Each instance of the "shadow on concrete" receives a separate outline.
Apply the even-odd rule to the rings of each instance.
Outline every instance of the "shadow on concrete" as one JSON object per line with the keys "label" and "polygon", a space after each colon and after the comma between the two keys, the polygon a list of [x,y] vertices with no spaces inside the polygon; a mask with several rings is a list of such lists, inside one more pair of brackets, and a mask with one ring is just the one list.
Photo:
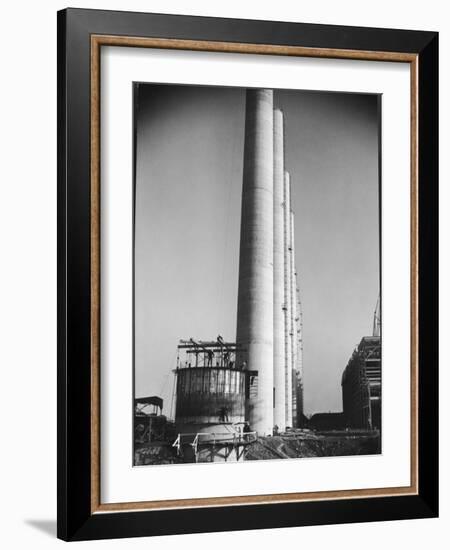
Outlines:
{"label": "shadow on concrete", "polygon": [[25,522],[26,524],[31,526],[47,535],[53,537],[51,538],[56,538],[56,519],[26,519]]}

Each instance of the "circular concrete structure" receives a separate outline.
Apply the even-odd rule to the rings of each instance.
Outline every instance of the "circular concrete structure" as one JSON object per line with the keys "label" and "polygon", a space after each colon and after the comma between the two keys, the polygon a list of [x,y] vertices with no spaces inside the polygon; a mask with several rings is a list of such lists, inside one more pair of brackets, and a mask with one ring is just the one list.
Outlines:
{"label": "circular concrete structure", "polygon": [[274,393],[274,425],[278,426],[279,430],[284,431],[286,426],[285,414],[286,396],[285,339],[285,327],[283,306],[284,302],[284,221],[283,217],[284,189],[284,124],[283,113],[278,109],[274,109],[274,179],[273,202],[274,211],[273,218],[273,329],[274,336],[273,347]]}
{"label": "circular concrete structure", "polygon": [[246,369],[257,372],[255,379],[254,391],[248,401],[247,415],[251,429],[262,435],[272,434],[273,424],[273,252],[273,91],[265,89],[248,89],[246,93],[246,108],[241,229],[237,325],[237,341],[246,351]]}
{"label": "circular concrete structure", "polygon": [[175,417],[176,431],[180,433],[194,433],[205,432],[214,433],[218,437],[222,434],[227,437],[231,437],[235,431],[233,424],[244,422],[245,406],[245,383],[246,373],[240,370],[222,367],[177,368],[176,403],[176,413]]}

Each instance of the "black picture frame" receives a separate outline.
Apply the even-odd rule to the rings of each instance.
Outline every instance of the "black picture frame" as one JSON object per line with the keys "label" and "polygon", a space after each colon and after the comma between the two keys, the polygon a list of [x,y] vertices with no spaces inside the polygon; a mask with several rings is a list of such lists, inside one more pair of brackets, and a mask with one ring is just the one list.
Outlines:
{"label": "black picture frame", "polygon": [[[438,513],[438,33],[431,32],[230,19],[77,9],[58,11],[58,416],[58,537],[65,540],[80,540],[267,528],[436,517]],[[91,500],[93,480],[91,444],[91,353],[91,183],[91,35],[125,36],[288,46],[370,52],[399,52],[417,55],[418,65],[418,263],[418,491],[415,495],[239,505],[93,513]]]}

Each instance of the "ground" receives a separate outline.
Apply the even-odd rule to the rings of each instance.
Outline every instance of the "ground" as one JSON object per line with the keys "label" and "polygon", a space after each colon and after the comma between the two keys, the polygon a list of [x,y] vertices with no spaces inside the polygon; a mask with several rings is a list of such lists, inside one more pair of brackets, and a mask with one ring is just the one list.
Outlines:
{"label": "ground", "polygon": [[306,432],[300,431],[283,434],[276,436],[259,438],[253,445],[248,448],[245,460],[260,460],[280,458],[297,458],[378,454],[380,451],[379,432]]}
{"label": "ground", "polygon": [[[247,446],[245,453],[245,460],[257,460],[316,457],[361,455],[376,454],[381,453],[379,432],[345,431],[318,432],[298,430],[270,437],[261,437],[253,443]],[[170,443],[160,442],[154,442],[137,446],[135,450],[135,465],[166,464],[184,463],[183,458],[177,455],[177,450]]]}

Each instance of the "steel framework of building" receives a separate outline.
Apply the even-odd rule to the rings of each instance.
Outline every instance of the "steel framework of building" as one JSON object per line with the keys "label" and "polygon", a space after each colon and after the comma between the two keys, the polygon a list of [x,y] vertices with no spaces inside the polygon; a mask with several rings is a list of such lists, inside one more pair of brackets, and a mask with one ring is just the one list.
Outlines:
{"label": "steel framework of building", "polygon": [[344,371],[342,378],[343,404],[345,422],[348,427],[364,429],[381,429],[381,343],[380,336],[372,336],[370,337],[363,337],[360,343],[353,353]]}

